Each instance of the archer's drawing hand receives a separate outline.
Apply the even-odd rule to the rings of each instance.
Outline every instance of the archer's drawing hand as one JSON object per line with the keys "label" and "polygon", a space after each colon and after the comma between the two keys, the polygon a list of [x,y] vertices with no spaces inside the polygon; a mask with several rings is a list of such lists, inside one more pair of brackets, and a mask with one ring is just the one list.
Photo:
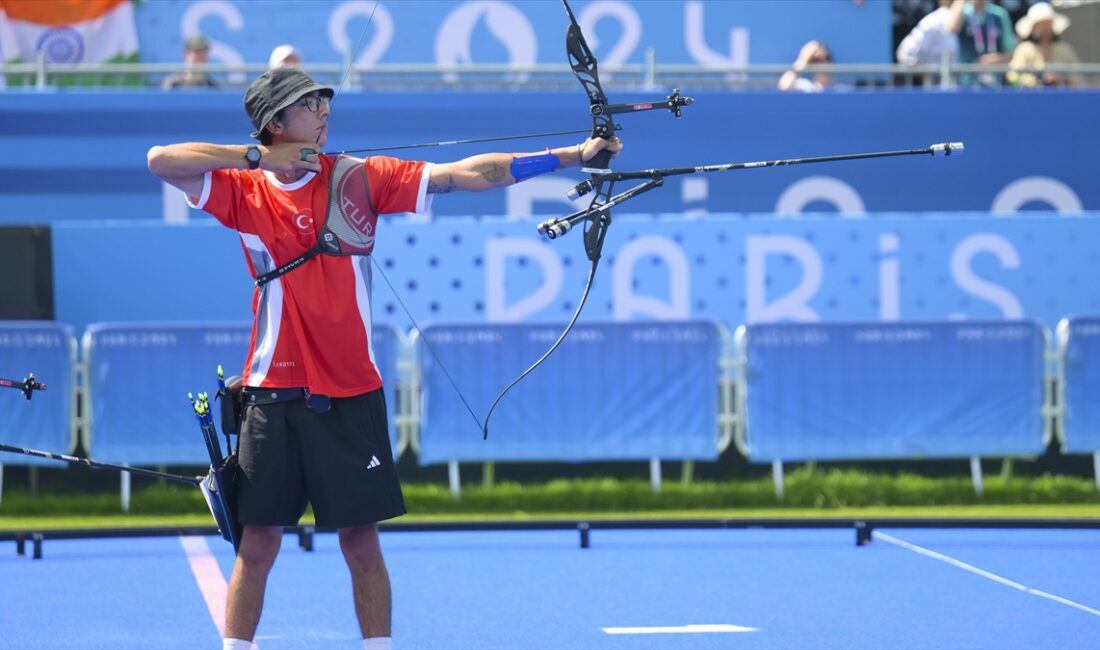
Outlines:
{"label": "archer's drawing hand", "polygon": [[[262,157],[260,163],[261,168],[275,173],[290,176],[301,170],[320,172],[321,168],[316,143],[304,142],[289,142],[265,147],[261,146]],[[304,153],[302,149],[310,150]]]}
{"label": "archer's drawing hand", "polygon": [[588,161],[602,150],[607,150],[611,152],[613,159],[617,156],[624,146],[620,138],[613,136],[610,140],[599,138],[588,138],[581,146],[581,159],[583,163]]}

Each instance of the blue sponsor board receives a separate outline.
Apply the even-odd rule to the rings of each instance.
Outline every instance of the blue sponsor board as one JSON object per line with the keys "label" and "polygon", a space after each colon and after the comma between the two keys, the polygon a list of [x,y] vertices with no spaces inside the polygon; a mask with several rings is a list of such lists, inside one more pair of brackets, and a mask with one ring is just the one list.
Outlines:
{"label": "blue sponsor board", "polygon": [[754,461],[785,461],[851,459],[934,458],[1001,455],[1038,455],[1045,449],[1043,404],[1047,342],[1043,326],[1032,321],[917,322],[909,323],[770,324],[750,326],[743,334],[746,382],[747,455]]}
{"label": "blue sponsor board", "polygon": [[[915,214],[906,216],[774,218],[713,215],[706,219],[665,216],[619,217],[613,222],[584,318],[594,320],[712,320],[727,324],[777,322],[1037,319],[1051,327],[1068,314],[1100,313],[1100,292],[1092,278],[1097,256],[1093,242],[1100,240],[1100,213],[1069,218],[1048,214],[1001,218]],[[534,221],[456,218],[424,223],[398,218],[382,221],[374,259],[378,268],[373,312],[377,321],[411,327],[390,284],[419,323],[565,322],[573,312],[589,268],[578,231],[552,242],[538,238]],[[235,233],[208,222],[186,225],[69,222],[53,227],[57,318],[80,328],[90,322],[113,320],[248,320],[252,286]]]}
{"label": "blue sponsor board", "polygon": [[463,386],[464,400],[485,419],[496,394],[532,360],[539,357],[560,334],[560,327],[535,324],[502,326],[444,325],[424,328],[423,337],[431,344],[431,351],[419,340],[417,347],[421,372],[423,409],[421,415],[419,462],[559,460],[564,461],[682,459],[716,460],[717,456],[719,360],[724,340],[720,327],[704,322],[582,324],[574,328],[545,364],[518,384],[502,399],[488,424],[491,435],[484,441],[463,403],[454,398],[454,385]]}
{"label": "blue sponsor board", "polygon": [[[926,147],[936,142],[965,141],[967,150],[961,158],[903,157],[736,171],[668,178],[665,186],[628,203],[617,213],[759,213],[842,212],[850,214],[892,212],[966,211],[1005,213],[1035,209],[1072,213],[1100,209],[1097,165],[1083,152],[1100,151],[1100,129],[1091,128],[1100,92],[878,93],[850,92],[819,95],[701,92],[684,89],[697,100],[678,121],[663,112],[620,116],[626,147],[613,166],[622,169],[742,162]],[[21,154],[0,165],[3,196],[0,223],[50,222],[62,219],[207,219],[202,212],[188,209],[178,191],[169,191],[146,169],[146,152],[152,145],[186,141],[245,143],[252,129],[242,109],[240,89],[203,93],[31,93],[10,91],[0,94],[0,137]],[[328,151],[590,127],[586,99],[579,86],[572,92],[491,93],[349,91],[341,94],[334,110]],[[493,192],[448,194],[433,201],[434,215],[561,215],[577,209],[564,196],[585,175],[572,167]],[[573,145],[583,135],[393,153],[443,163],[486,151],[539,151],[542,147]],[[621,93],[614,101],[641,100],[645,93]]]}

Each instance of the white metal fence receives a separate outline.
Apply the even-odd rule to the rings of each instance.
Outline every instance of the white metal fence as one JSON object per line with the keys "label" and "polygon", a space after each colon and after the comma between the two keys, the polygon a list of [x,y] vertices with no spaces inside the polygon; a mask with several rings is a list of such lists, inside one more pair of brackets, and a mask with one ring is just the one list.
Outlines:
{"label": "white metal fence", "polygon": [[[368,67],[326,64],[305,66],[306,71],[323,83],[383,89],[532,90],[574,89],[577,82],[567,65],[514,66],[505,64],[448,66],[429,64],[380,65]],[[878,90],[978,86],[1013,90],[1017,89],[1004,81],[1009,65],[958,64],[946,61],[941,64],[916,65],[876,64],[838,64],[807,66],[802,75],[830,74],[833,88]],[[742,90],[775,88],[780,77],[791,68],[786,65],[756,65],[741,67],[707,67],[692,65],[657,64],[651,51],[645,63],[606,67],[601,70],[601,80],[607,88],[644,90],[680,86],[696,89],[721,89]],[[67,87],[157,89],[165,77],[188,69],[182,64],[54,64],[42,58],[35,62],[0,65],[8,88],[50,89],[62,85]],[[267,68],[262,64],[208,65],[192,69],[209,74],[224,87],[243,87]],[[1048,72],[1083,75],[1087,87],[1100,87],[1100,63],[1052,64],[1044,69]],[[1036,69],[1015,69],[1019,72],[1041,72]]]}

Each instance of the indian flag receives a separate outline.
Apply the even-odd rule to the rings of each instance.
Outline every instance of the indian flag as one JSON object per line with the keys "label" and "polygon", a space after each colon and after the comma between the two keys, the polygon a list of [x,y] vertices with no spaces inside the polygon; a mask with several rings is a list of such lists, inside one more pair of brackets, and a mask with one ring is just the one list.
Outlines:
{"label": "indian flag", "polygon": [[129,0],[0,0],[0,61],[6,63],[35,62],[42,55],[47,63],[62,64],[135,62],[138,58],[138,42],[133,3]]}

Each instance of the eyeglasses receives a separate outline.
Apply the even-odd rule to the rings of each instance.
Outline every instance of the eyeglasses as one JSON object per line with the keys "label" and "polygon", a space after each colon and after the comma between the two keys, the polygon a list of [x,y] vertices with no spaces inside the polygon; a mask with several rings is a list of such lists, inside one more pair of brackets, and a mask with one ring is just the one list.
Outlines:
{"label": "eyeglasses", "polygon": [[293,104],[295,106],[304,106],[309,112],[317,113],[322,105],[327,109],[330,105],[330,98],[324,95],[314,94],[310,94],[304,96]]}

